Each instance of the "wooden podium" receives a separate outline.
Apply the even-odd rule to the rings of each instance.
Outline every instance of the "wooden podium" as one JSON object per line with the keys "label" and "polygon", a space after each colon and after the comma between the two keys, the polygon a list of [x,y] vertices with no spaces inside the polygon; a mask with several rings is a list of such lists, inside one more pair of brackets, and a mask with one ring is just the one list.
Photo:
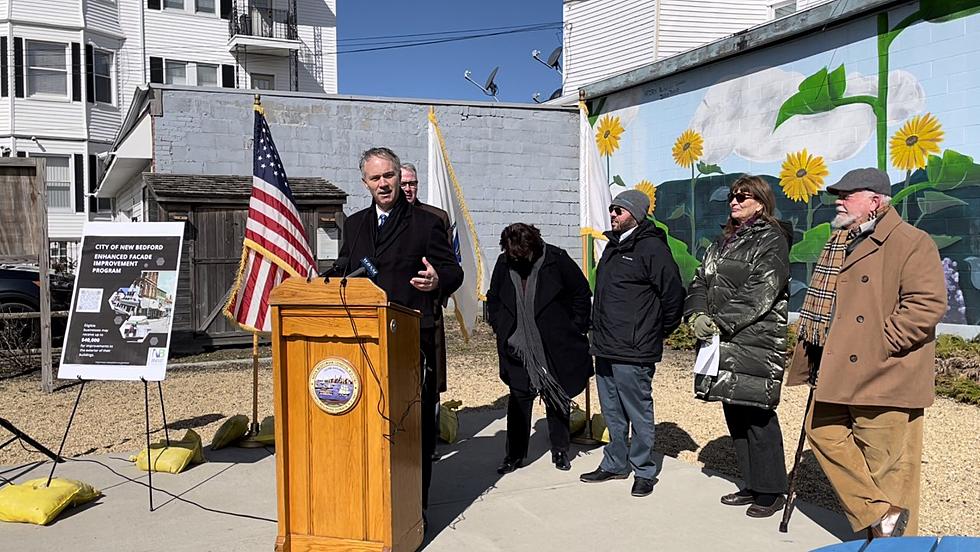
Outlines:
{"label": "wooden podium", "polygon": [[[292,278],[277,287],[271,294],[273,369],[278,515],[277,552],[333,551],[415,551],[422,542],[419,347],[419,312],[388,303],[386,294],[366,278],[349,279],[343,287],[339,279],[306,281]],[[342,413],[328,413],[328,409],[350,409]],[[344,369],[353,371],[349,380]]]}

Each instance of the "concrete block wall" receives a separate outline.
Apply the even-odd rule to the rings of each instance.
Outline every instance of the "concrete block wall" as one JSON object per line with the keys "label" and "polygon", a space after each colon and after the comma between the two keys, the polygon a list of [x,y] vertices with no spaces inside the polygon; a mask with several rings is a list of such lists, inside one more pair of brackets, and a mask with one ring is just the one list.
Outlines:
{"label": "concrete block wall", "polygon": [[[582,254],[578,222],[578,115],[575,109],[534,106],[475,104],[456,105],[443,102],[433,104],[451,161],[462,188],[487,262],[492,263],[499,253],[499,234],[506,225],[520,221],[534,223],[548,242],[566,249],[576,259]],[[322,176],[350,194],[345,211],[349,214],[370,205],[370,198],[361,181],[358,164],[361,152],[373,146],[385,146],[418,167],[421,183],[419,193],[423,201],[427,198],[428,104],[411,101],[364,99],[340,97],[305,97],[288,93],[261,96],[274,140],[289,176]],[[224,174],[252,174],[253,96],[247,93],[163,89],[163,115],[154,119],[155,171],[163,173]]]}

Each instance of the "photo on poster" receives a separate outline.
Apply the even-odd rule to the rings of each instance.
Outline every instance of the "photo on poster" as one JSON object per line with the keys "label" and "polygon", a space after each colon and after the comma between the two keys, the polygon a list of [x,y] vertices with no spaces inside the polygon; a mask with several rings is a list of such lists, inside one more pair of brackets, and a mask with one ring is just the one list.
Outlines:
{"label": "photo on poster", "polygon": [[177,291],[183,230],[183,223],[87,223],[83,237],[74,293],[58,376],[63,379],[71,379],[162,380],[165,376]]}

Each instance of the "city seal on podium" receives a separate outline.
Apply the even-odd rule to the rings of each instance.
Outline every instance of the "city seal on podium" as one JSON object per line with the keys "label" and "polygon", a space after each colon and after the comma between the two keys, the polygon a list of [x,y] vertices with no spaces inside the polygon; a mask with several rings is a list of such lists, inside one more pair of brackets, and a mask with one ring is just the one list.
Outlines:
{"label": "city seal on podium", "polygon": [[311,371],[309,379],[309,390],[316,406],[329,414],[340,415],[347,413],[356,405],[361,391],[361,384],[359,376],[354,368],[347,360],[337,357],[329,357],[317,363]]}

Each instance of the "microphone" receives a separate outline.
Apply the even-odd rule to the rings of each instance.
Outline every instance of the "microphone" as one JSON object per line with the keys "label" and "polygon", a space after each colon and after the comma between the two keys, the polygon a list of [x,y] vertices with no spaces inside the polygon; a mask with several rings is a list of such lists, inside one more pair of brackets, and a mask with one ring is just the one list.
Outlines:
{"label": "microphone", "polygon": [[365,257],[360,260],[360,267],[343,277],[341,281],[342,285],[346,285],[346,281],[350,278],[358,277],[365,274],[372,279],[378,275],[378,271],[370,258]]}
{"label": "microphone", "polygon": [[345,269],[349,261],[349,257],[338,257],[332,265],[317,276],[323,277],[325,283],[329,281],[330,276],[335,276],[342,273]]}

